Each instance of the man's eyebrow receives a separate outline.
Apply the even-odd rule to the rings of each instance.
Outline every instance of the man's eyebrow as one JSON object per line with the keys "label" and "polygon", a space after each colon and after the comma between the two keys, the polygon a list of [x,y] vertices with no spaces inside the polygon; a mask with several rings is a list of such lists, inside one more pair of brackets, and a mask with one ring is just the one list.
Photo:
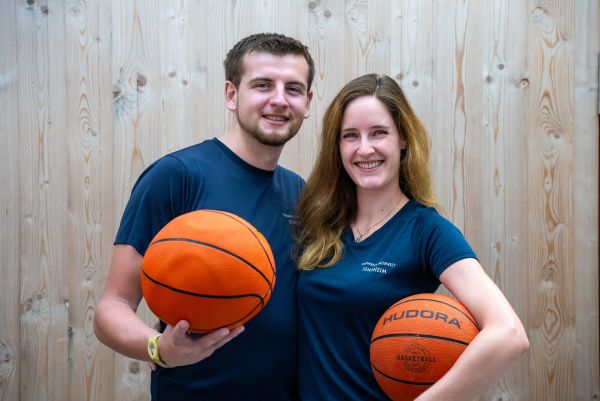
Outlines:
{"label": "man's eyebrow", "polygon": [[[250,84],[257,82],[273,82],[273,79],[266,77],[258,77],[251,79],[247,82]],[[307,86],[303,81],[296,80],[286,81],[286,85],[297,85],[302,86],[305,90]]]}
{"label": "man's eyebrow", "polygon": [[265,81],[272,82],[273,80],[267,77],[258,77],[251,79],[247,82],[249,83],[253,83],[259,81]]}
{"label": "man's eyebrow", "polygon": [[302,81],[293,80],[291,81],[286,82],[286,84],[298,85],[304,87],[302,88],[306,88],[307,85]]}

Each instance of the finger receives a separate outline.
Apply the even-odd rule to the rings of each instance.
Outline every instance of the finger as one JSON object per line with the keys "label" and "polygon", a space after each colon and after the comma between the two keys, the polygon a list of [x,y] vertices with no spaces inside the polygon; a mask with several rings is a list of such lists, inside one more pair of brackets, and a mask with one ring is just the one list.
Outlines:
{"label": "finger", "polygon": [[175,340],[181,340],[185,338],[186,338],[186,334],[189,328],[189,324],[187,321],[183,320],[181,321],[180,321],[174,326],[172,331],[172,335]]}
{"label": "finger", "polygon": [[156,370],[157,365],[152,362],[147,362],[148,366],[152,371]]}
{"label": "finger", "polygon": [[220,329],[205,335],[196,341],[204,348],[209,348],[230,334],[230,330],[226,328],[220,328]]}
{"label": "finger", "polygon": [[230,333],[210,346],[211,350],[211,352],[219,348],[233,339],[243,332],[245,330],[244,326],[239,326],[231,331]]}

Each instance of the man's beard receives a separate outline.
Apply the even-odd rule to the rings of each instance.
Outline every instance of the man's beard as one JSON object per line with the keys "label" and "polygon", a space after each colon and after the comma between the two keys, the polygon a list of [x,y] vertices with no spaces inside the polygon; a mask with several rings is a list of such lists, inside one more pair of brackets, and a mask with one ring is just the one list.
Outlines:
{"label": "man's beard", "polygon": [[302,122],[299,124],[290,126],[286,133],[282,135],[269,135],[264,133],[258,126],[254,127],[251,127],[245,124],[240,118],[238,113],[237,118],[238,122],[241,128],[255,139],[260,143],[264,145],[276,147],[282,146],[290,140],[296,135],[300,128]]}

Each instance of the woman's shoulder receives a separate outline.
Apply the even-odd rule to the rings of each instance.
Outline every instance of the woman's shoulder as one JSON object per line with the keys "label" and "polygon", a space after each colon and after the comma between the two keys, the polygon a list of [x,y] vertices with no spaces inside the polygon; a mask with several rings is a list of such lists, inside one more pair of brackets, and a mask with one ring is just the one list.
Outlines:
{"label": "woman's shoulder", "polygon": [[432,231],[438,228],[456,228],[454,224],[434,207],[425,205],[413,199],[411,201],[412,207],[411,211],[413,215],[415,228],[420,231]]}

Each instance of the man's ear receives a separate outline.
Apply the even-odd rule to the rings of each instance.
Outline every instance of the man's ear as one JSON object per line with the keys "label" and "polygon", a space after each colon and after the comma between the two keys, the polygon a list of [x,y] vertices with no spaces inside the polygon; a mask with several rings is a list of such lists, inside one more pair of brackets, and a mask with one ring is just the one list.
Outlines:
{"label": "man's ear", "polygon": [[225,94],[226,106],[229,111],[235,111],[237,108],[237,90],[235,86],[232,82],[226,80],[225,85]]}
{"label": "man's ear", "polygon": [[307,102],[305,110],[304,117],[305,119],[309,117],[310,115],[310,105],[313,97],[313,93],[312,91],[308,91],[307,96]]}

